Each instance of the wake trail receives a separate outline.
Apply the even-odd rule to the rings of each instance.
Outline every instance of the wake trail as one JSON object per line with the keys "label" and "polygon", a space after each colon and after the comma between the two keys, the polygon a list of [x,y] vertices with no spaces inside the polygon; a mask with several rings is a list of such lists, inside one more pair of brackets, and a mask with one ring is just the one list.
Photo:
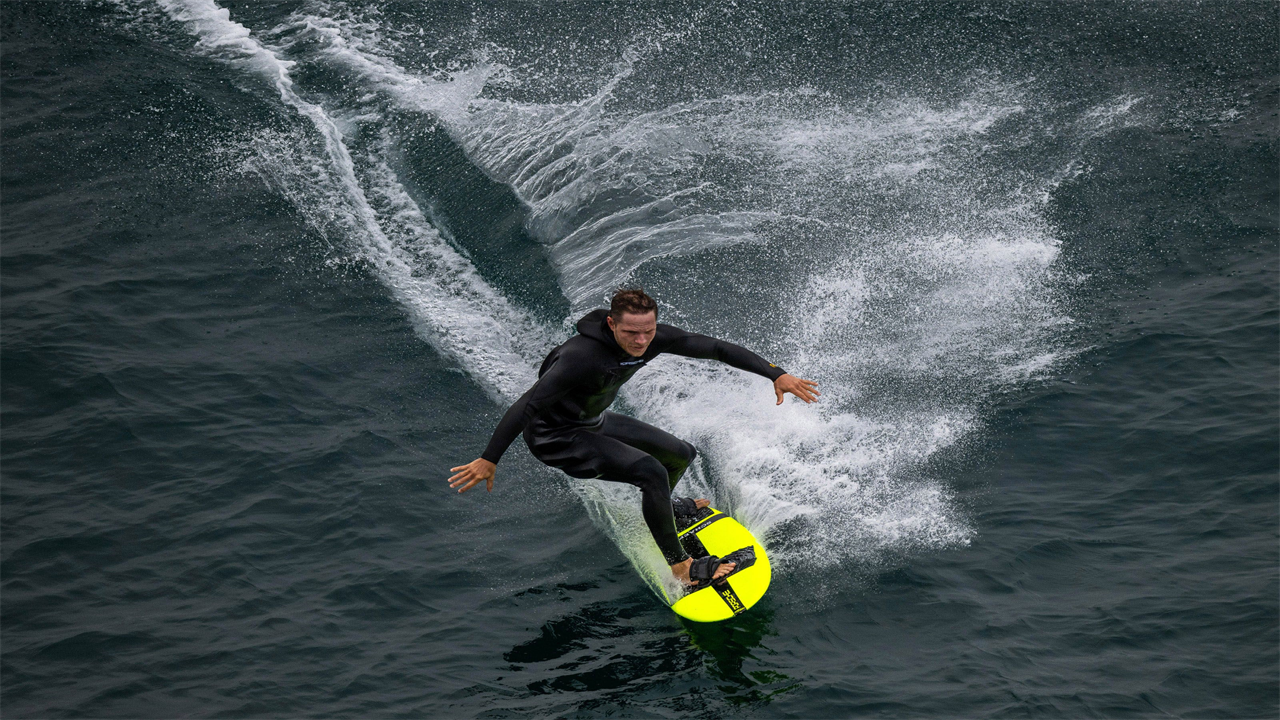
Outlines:
{"label": "wake trail", "polygon": [[[298,96],[289,72],[296,63],[282,59],[254,38],[246,27],[231,20],[229,11],[210,0],[158,0],[161,7],[175,20],[185,24],[198,39],[197,49],[208,56],[251,71],[275,86],[282,101],[309,120],[321,138],[339,199],[337,222],[351,228],[371,266],[411,316],[415,329],[441,353],[454,358],[482,386],[493,392],[495,400],[509,402],[520,395],[532,382],[534,357],[517,350],[546,338],[545,330],[487,285],[468,262],[431,228],[406,194],[385,190],[399,184],[392,182],[390,168],[381,165],[385,200],[396,212],[398,244],[383,227],[356,175],[355,165],[338,126],[323,108]],[[306,191],[296,183],[290,184],[287,173],[273,175],[283,191],[295,196]],[[420,272],[424,256],[436,267],[433,273]],[[305,201],[296,204],[305,209],[311,204]]]}

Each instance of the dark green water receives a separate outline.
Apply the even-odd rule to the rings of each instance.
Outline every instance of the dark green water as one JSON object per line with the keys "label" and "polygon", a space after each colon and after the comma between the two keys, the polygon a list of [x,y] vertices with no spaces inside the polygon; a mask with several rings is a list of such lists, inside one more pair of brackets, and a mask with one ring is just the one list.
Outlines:
{"label": "dark green water", "polygon": [[[0,13],[0,710],[8,717],[348,716],[499,717],[1275,717],[1280,707],[1280,306],[1278,12],[1275,3],[509,3],[5,2]],[[687,488],[732,511],[765,540],[775,564],[774,588],[755,609],[719,626],[683,623],[664,606],[660,560],[629,490],[569,480],[514,447],[491,495],[449,493],[446,469],[476,457],[505,406],[528,385],[543,354],[621,281],[642,282],[662,303],[663,320],[746,344],[823,387],[820,405],[776,407],[764,381],[706,364],[664,360],[637,377],[617,407],[692,440],[702,452]]]}

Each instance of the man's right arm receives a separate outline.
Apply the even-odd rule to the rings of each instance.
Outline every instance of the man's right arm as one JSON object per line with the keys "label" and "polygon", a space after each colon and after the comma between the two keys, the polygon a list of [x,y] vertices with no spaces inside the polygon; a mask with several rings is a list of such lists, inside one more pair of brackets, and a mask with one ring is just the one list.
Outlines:
{"label": "man's right arm", "polygon": [[581,378],[570,368],[573,364],[561,356],[548,368],[534,385],[508,409],[495,430],[481,458],[496,464],[510,445],[531,420],[570,391]]}
{"label": "man's right arm", "polygon": [[486,448],[480,457],[496,465],[508,447],[523,430],[527,422],[525,415],[527,406],[530,398],[538,387],[536,382],[527,392],[509,408],[498,424]]}

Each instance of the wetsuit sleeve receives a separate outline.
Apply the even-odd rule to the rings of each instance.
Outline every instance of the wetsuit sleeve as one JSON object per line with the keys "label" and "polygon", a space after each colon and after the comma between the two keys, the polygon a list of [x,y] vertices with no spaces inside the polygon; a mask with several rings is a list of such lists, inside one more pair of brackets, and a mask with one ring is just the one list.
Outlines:
{"label": "wetsuit sleeve", "polygon": [[736,368],[763,376],[773,381],[787,372],[783,369],[765,360],[750,350],[725,341],[671,327],[672,336],[667,344],[662,348],[662,352],[670,353],[698,359],[714,359]]}
{"label": "wetsuit sleeve", "polygon": [[544,409],[557,401],[575,387],[575,376],[569,369],[570,364],[560,357],[527,392],[508,409],[495,430],[481,458],[497,464],[503,454],[528,423]]}
{"label": "wetsuit sleeve", "polygon": [[483,453],[481,458],[496,464],[509,446],[522,431],[526,423],[524,414],[530,397],[537,388],[537,383],[509,408],[500,421]]}

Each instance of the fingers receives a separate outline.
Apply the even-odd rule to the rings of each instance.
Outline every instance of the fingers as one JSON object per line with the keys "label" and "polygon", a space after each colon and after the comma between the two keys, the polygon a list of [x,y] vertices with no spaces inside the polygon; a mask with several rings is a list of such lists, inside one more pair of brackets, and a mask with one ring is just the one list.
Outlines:
{"label": "fingers", "polygon": [[807,403],[811,403],[816,399],[812,393],[807,389],[800,385],[797,385],[786,388],[785,392],[790,392],[798,398]]}
{"label": "fingers", "polygon": [[492,492],[494,481],[493,464],[482,460],[477,460],[462,466],[451,468],[455,473],[448,480],[450,488],[458,488],[459,493],[465,492],[485,480],[487,492]]}
{"label": "fingers", "polygon": [[774,385],[776,400],[776,405],[781,405],[784,400],[784,394],[789,392],[807,404],[815,401],[822,394],[817,389],[817,382],[798,378],[785,373],[774,381]]}
{"label": "fingers", "polygon": [[466,466],[462,471],[449,478],[450,487],[456,487],[461,484],[469,482],[468,487],[483,479],[483,475]]}
{"label": "fingers", "polygon": [[[482,478],[476,477],[469,480],[458,489],[458,493],[462,493],[466,491],[481,482]],[[461,484],[461,481],[458,483]]]}
{"label": "fingers", "polygon": [[781,396],[781,392],[789,392],[808,404],[814,402],[821,393],[817,391],[817,383],[813,381],[805,380],[797,378],[791,378],[785,383],[785,387],[775,389]]}

